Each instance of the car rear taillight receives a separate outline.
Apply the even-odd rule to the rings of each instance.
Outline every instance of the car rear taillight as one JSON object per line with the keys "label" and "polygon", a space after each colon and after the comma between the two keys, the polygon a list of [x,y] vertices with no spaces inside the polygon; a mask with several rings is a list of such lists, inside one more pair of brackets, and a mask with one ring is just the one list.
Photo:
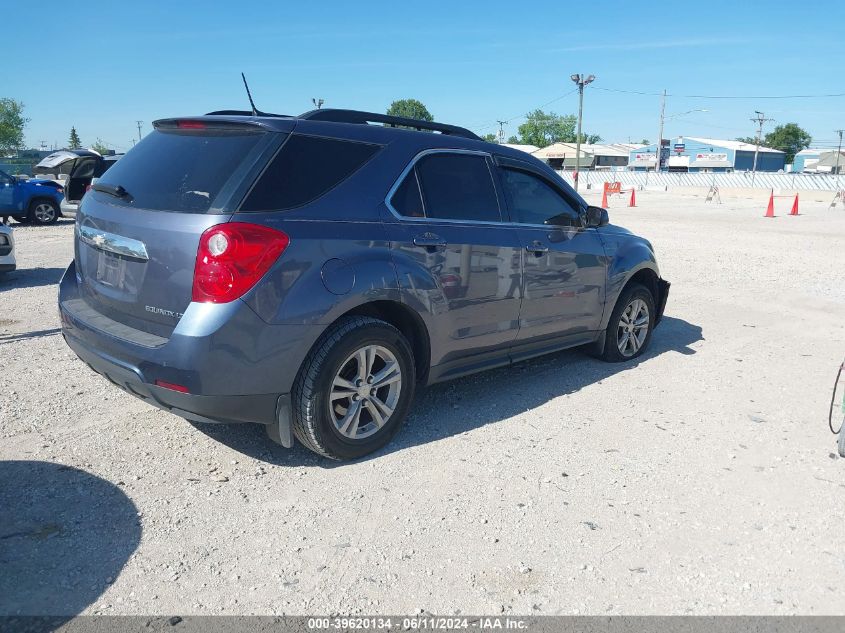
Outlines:
{"label": "car rear taillight", "polygon": [[241,297],[265,274],[287,247],[290,241],[286,233],[264,226],[236,222],[216,225],[206,230],[200,238],[195,266],[191,301],[211,303],[226,303]]}
{"label": "car rear taillight", "polygon": [[206,129],[206,125],[203,121],[189,120],[179,120],[175,123],[178,129]]}
{"label": "car rear taillight", "polygon": [[90,184],[86,184],[85,187],[84,192],[87,193],[90,189],[91,191],[92,185]]}

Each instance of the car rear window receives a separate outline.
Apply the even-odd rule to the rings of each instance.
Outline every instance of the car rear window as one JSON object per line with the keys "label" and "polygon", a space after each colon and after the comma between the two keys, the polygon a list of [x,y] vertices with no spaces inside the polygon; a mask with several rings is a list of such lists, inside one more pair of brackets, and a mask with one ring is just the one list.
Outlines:
{"label": "car rear window", "polygon": [[381,149],[380,145],[336,139],[294,134],[285,143],[263,173],[242,205],[240,211],[253,212],[283,210],[301,206],[317,199],[352,175]]}
{"label": "car rear window", "polygon": [[123,187],[129,195],[123,198],[112,197],[109,202],[146,209],[186,213],[205,213],[219,206],[215,200],[238,169],[255,153],[264,134],[260,132],[205,129],[201,131],[155,130],[141,141],[103,175],[99,183]]}

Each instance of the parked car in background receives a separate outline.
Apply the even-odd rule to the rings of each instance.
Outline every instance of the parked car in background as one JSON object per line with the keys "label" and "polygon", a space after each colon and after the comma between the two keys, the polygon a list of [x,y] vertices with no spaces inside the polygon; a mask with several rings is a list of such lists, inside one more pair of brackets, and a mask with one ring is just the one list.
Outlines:
{"label": "parked car in background", "polygon": [[106,172],[123,155],[119,154],[104,156],[93,150],[79,149],[72,150],[62,150],[52,153],[35,166],[35,173],[43,177],[50,176],[63,183],[64,189],[64,198],[60,207],[61,215],[65,217],[75,217],[79,202],[92,183]]}
{"label": "parked car in background", "polygon": [[92,187],[81,203],[76,222],[75,257],[60,282],[58,298],[64,339],[84,362],[129,393],[174,414],[199,422],[249,422],[265,424],[270,438],[290,448],[295,438],[314,452],[337,459],[356,458],[381,448],[397,433],[410,408],[417,384],[431,384],[583,344],[607,362],[630,361],[646,350],[663,313],[670,285],[661,278],[651,243],[609,222],[606,210],[590,206],[548,166],[524,152],[488,143],[464,128],[364,112],[323,108],[293,118],[232,112],[154,122],[154,129]]}
{"label": "parked car in background", "polygon": [[63,198],[63,187],[54,180],[37,178],[25,179],[9,175],[0,169],[0,216],[11,217],[20,222],[31,222],[37,224],[51,224],[57,221],[61,214],[60,205]]}
{"label": "parked car in background", "polygon": [[16,262],[14,249],[15,247],[14,237],[12,228],[4,224],[0,224],[0,273],[10,272],[16,270]]}

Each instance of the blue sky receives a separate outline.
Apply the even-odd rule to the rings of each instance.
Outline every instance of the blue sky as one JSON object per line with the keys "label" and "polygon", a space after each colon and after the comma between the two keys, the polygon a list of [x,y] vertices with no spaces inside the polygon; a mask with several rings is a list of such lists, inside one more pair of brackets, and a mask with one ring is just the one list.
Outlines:
{"label": "blue sky", "polygon": [[[506,134],[515,133],[524,113],[539,106],[560,113],[577,113],[577,95],[569,75],[579,72],[598,76],[585,93],[585,131],[599,133],[608,143],[657,138],[659,96],[619,91],[689,95],[749,96],[845,93],[845,53],[840,34],[845,15],[845,3],[746,2],[522,2],[331,2],[89,1],[79,10],[69,10],[67,1],[40,0],[36,9],[19,1],[4,7],[4,49],[22,52],[1,76],[0,95],[24,101],[30,122],[25,135],[29,146],[65,144],[73,124],[86,145],[99,138],[123,150],[137,137],[136,120],[144,120],[144,133],[155,118],[248,106],[238,74],[245,71],[259,109],[296,115],[311,108],[311,97],[324,97],[327,106],[384,111],[393,99],[415,97],[424,102],[437,120],[466,126],[480,133],[497,131],[496,119],[507,119]],[[750,117],[759,109],[778,123],[797,121],[824,147],[834,144],[834,129],[845,128],[845,98],[771,99],[722,99],[669,96],[666,115],[706,109],[667,120],[665,134],[727,138],[754,134]]]}

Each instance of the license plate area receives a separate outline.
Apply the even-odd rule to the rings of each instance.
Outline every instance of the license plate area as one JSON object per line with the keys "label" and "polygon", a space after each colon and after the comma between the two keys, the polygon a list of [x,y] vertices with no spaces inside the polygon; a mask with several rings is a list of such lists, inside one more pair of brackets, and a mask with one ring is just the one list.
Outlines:
{"label": "license plate area", "polygon": [[96,280],[103,285],[117,289],[123,289],[125,285],[126,275],[126,267],[127,263],[125,259],[117,255],[104,251],[99,251],[97,257]]}

